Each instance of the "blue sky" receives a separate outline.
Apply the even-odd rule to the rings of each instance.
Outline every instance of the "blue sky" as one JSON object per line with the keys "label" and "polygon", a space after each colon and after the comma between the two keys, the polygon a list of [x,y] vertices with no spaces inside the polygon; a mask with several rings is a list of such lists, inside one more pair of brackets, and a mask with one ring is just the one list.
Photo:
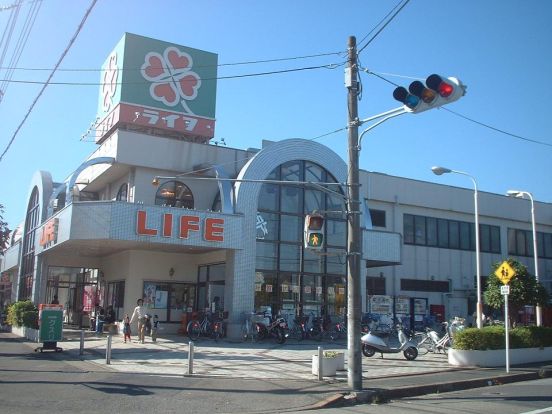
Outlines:
{"label": "blue sky", "polygon": [[[503,194],[509,189],[529,190],[537,201],[552,202],[552,139],[550,107],[552,62],[552,2],[543,0],[411,0],[389,25],[363,49],[359,56],[362,67],[403,86],[433,73],[460,78],[468,87],[466,96],[446,108],[481,123],[522,137],[516,138],[476,124],[442,109],[400,116],[372,129],[363,139],[360,161],[361,169],[472,189],[469,178],[453,174],[437,177],[429,169],[436,164],[473,174],[481,191]],[[99,83],[99,69],[125,31],[216,53],[221,64],[288,58],[331,53],[321,57],[219,67],[221,77],[344,63],[348,36],[355,35],[361,49],[371,37],[370,33],[400,0],[300,1],[282,0],[278,2],[247,1],[127,0],[99,0],[62,64],[61,69],[89,69],[57,72],[53,82]],[[237,148],[260,147],[262,139],[314,138],[347,126],[347,113],[343,66],[332,69],[303,70],[280,74],[218,80],[215,141],[224,138],[228,146]],[[55,181],[63,181],[96,147],[91,138],[80,140],[96,117],[99,85],[51,85],[46,89],[0,163],[0,202],[5,208],[4,217],[11,229],[23,220],[31,178],[36,170],[50,171]],[[15,70],[11,80],[45,81],[69,42],[91,2],[87,0],[44,0],[17,66],[26,69],[50,69],[45,71]],[[0,105],[0,153],[4,151],[42,85],[11,82]],[[375,76],[363,72],[359,116],[363,119],[401,105],[392,98],[394,86]],[[316,139],[347,160],[347,131]],[[2,9],[16,0],[0,0],[0,31],[4,31],[11,11]],[[26,1],[18,19],[21,25],[32,3]]]}

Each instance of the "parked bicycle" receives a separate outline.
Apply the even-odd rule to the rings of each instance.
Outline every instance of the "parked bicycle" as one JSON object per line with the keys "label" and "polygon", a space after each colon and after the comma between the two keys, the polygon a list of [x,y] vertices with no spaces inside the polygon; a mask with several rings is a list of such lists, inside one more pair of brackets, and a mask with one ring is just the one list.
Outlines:
{"label": "parked bicycle", "polygon": [[203,320],[194,319],[189,322],[187,326],[187,330],[189,338],[193,341],[197,341],[201,336],[212,338],[216,341],[223,337],[224,333],[223,321],[219,318],[214,318],[211,312],[207,311],[203,313]]}

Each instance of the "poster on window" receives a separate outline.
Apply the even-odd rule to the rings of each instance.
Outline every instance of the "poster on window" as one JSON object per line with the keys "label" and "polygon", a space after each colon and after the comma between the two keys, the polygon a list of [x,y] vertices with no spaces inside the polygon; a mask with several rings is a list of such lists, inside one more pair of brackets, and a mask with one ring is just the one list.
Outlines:
{"label": "poster on window", "polygon": [[157,308],[166,309],[167,307],[168,292],[166,291],[157,290],[155,296],[155,306],[153,307]]}
{"label": "poster on window", "polygon": [[285,284],[282,284],[281,287],[281,291],[284,293],[288,293],[289,291],[289,285]]}
{"label": "poster on window", "polygon": [[316,295],[322,295],[322,288],[321,286],[317,286],[316,289]]}
{"label": "poster on window", "polygon": [[345,288],[343,287],[339,287],[338,290],[338,294],[340,295],[344,295],[345,293]]}
{"label": "poster on window", "polygon": [[311,292],[311,286],[308,286],[308,285],[304,287],[304,293],[306,294],[310,294]]}
{"label": "poster on window", "polygon": [[84,287],[83,298],[83,311],[86,312],[91,312],[95,304],[95,286],[89,285],[85,285]]}
{"label": "poster on window", "polygon": [[292,285],[292,292],[295,293],[299,293],[300,291],[300,286],[298,285]]}
{"label": "poster on window", "polygon": [[395,307],[396,313],[399,314],[406,315],[410,314],[410,301],[408,297],[398,297],[396,298]]}
{"label": "poster on window", "polygon": [[391,314],[393,313],[392,309],[393,301],[391,296],[383,295],[372,295],[370,298],[370,309],[371,313],[380,314]]}
{"label": "poster on window", "polygon": [[153,308],[155,304],[156,294],[156,284],[152,283],[144,283],[144,306],[148,308]]}
{"label": "poster on window", "polygon": [[262,284],[260,283],[256,283],[255,286],[255,291],[257,292],[261,292],[262,290]]}
{"label": "poster on window", "polygon": [[268,293],[272,293],[273,289],[273,285],[271,285],[267,284],[265,287],[265,291]]}

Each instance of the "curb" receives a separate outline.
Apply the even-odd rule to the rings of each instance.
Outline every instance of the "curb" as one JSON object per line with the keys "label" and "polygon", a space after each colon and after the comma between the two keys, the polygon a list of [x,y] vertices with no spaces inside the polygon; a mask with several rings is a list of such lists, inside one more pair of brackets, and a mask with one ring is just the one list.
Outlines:
{"label": "curb", "polygon": [[508,374],[494,377],[457,381],[453,381],[440,384],[432,384],[391,389],[369,389],[357,392],[352,392],[348,394],[340,394],[319,403],[326,404],[316,408],[344,407],[359,404],[379,404],[387,402],[393,399],[397,399],[439,393],[443,393],[483,387],[501,385],[510,383],[534,380],[552,377],[552,369],[545,368],[534,372],[530,372],[515,374]]}

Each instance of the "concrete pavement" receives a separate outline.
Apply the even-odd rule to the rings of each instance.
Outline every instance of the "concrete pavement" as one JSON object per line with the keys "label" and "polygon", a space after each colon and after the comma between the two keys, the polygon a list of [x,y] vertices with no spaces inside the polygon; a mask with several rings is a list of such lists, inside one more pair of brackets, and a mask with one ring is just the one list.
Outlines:
{"label": "concrete pavement", "polygon": [[[220,342],[204,339],[194,343],[193,377],[207,381],[215,388],[224,388],[230,381],[234,387],[262,383],[263,392],[271,395],[270,402],[274,407],[265,407],[267,412],[272,408],[277,411],[293,410],[359,402],[376,402],[396,398],[521,381],[552,375],[552,364],[542,364],[511,368],[507,375],[504,368],[459,368],[449,366],[446,355],[430,353],[419,357],[413,361],[408,361],[400,354],[386,354],[383,359],[377,355],[371,358],[363,357],[363,392],[351,393],[347,384],[347,371],[338,371],[336,377],[325,377],[321,383],[311,372],[311,360],[320,345],[326,350],[346,351],[345,343],[321,343],[309,341],[298,342],[289,340],[285,345],[278,345],[273,342],[247,343]],[[85,331],[84,354],[80,355],[80,331],[64,331],[65,340],[57,344],[65,350],[55,356],[64,360],[83,361],[94,369],[162,376],[188,376],[189,339],[181,335],[167,335],[160,338],[154,344],[149,337],[144,345],[134,341],[124,344],[122,336],[112,336],[111,364],[106,363],[107,336],[97,337]]]}

